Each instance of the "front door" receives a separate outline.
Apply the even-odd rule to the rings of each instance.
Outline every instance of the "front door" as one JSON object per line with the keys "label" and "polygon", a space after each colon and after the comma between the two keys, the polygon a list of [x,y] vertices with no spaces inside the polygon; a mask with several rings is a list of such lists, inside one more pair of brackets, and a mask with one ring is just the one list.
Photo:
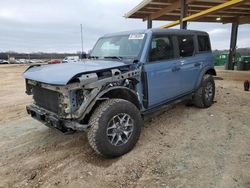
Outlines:
{"label": "front door", "polygon": [[168,36],[154,36],[152,40],[149,55],[148,62],[144,66],[144,70],[147,80],[147,89],[148,107],[150,108],[159,105],[168,101],[172,99],[180,94],[180,61],[175,58],[176,54],[172,37]]}

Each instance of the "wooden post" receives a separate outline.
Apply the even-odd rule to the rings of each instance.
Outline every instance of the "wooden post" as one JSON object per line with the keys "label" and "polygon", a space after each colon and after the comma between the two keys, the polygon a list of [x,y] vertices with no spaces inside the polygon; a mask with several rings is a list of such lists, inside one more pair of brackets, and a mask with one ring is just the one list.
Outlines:
{"label": "wooden post", "polygon": [[152,27],[152,21],[149,16],[147,19],[147,29],[153,28]]}
{"label": "wooden post", "polygon": [[228,61],[226,63],[225,69],[228,70],[234,70],[234,66],[236,58],[236,47],[237,41],[238,27],[238,23],[232,23],[231,34],[230,45],[229,54]]}
{"label": "wooden post", "polygon": [[187,15],[187,7],[186,0],[180,0],[180,10],[181,8],[180,17],[180,29],[187,29],[187,21],[183,21],[183,17],[184,19]]}

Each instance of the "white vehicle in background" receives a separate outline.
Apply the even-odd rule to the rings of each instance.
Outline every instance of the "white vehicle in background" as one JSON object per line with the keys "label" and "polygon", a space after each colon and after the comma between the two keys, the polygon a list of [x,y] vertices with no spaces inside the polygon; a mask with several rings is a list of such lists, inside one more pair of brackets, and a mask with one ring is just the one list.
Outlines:
{"label": "white vehicle in background", "polygon": [[27,62],[27,60],[25,59],[19,59],[19,64],[26,64]]}
{"label": "white vehicle in background", "polygon": [[77,62],[79,61],[79,56],[66,56],[62,61],[62,63],[66,63]]}
{"label": "white vehicle in background", "polygon": [[0,58],[0,64],[7,64],[10,63],[6,60],[1,60]]}

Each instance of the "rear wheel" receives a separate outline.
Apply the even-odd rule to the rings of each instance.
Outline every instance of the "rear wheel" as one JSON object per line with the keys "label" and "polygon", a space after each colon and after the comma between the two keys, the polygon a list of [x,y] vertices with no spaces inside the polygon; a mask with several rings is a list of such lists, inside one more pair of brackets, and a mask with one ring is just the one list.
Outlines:
{"label": "rear wheel", "polygon": [[97,108],[93,114],[90,119],[90,129],[88,133],[88,139],[91,146],[97,153],[107,157],[115,157],[120,156],[130,151],[135,145],[139,138],[141,129],[142,121],[140,113],[136,106],[130,102],[122,99],[111,99],[104,102]]}
{"label": "rear wheel", "polygon": [[207,75],[204,75],[200,86],[196,92],[195,93],[193,100],[193,104],[198,107],[201,108],[206,108],[210,107],[213,103],[214,98],[215,94],[215,85],[214,80],[212,75],[211,75],[205,74]]}

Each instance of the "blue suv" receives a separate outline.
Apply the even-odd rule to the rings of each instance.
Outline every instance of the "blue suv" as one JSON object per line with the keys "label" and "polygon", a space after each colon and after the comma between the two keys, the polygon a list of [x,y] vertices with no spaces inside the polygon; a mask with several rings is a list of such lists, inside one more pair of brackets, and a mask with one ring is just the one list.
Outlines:
{"label": "blue suv", "polygon": [[100,38],[95,45],[88,58],[75,63],[36,66],[30,67],[23,73],[26,83],[26,94],[33,95],[34,103],[27,106],[27,112],[34,118],[51,127],[66,133],[77,131],[87,131],[90,145],[97,153],[107,157],[114,157],[122,155],[130,151],[135,145],[139,138],[144,117],[148,114],[174,103],[186,101],[200,108],[206,108],[212,106],[215,93],[215,85],[213,77],[216,73],[213,66],[213,57],[209,37],[206,32],[186,30],[154,29],[124,32],[106,35]]}

